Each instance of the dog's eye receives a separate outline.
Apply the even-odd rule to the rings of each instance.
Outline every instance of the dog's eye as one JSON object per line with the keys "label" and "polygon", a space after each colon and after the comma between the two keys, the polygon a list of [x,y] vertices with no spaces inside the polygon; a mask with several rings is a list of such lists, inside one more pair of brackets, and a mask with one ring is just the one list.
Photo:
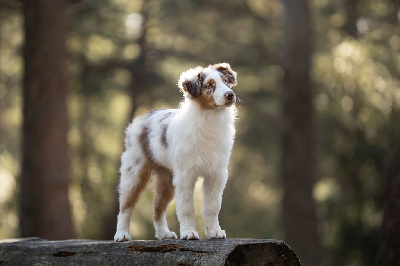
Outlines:
{"label": "dog's eye", "polygon": [[227,79],[223,82],[227,85],[229,85],[229,80]]}

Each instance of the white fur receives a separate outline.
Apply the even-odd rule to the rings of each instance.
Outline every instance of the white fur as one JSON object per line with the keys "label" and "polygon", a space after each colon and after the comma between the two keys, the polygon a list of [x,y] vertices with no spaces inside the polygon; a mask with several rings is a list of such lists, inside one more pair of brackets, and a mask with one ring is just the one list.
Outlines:
{"label": "white fur", "polygon": [[[167,171],[160,182],[172,182],[175,189],[176,207],[177,214],[180,225],[180,239],[199,239],[194,216],[193,192],[195,184],[199,176],[204,177],[203,188],[204,197],[203,214],[207,238],[226,238],[225,231],[219,226],[218,215],[221,207],[222,195],[228,176],[228,169],[229,159],[234,140],[235,130],[234,126],[236,114],[236,109],[234,105],[236,97],[231,101],[227,101],[226,93],[232,92],[230,87],[221,79],[221,74],[214,67],[210,66],[204,69],[200,68],[190,69],[182,74],[178,85],[184,93],[184,100],[178,109],[159,110],[142,117],[137,118],[126,128],[126,150],[121,157],[120,204],[121,208],[118,217],[117,231],[114,237],[115,241],[125,241],[130,240],[129,225],[134,205],[123,209],[124,204],[139,184],[138,174],[146,163],[154,164],[173,173],[173,178],[169,181]],[[217,106],[213,109],[204,109],[181,84],[186,80],[195,79],[200,70],[205,74],[204,84],[212,77],[217,84],[212,98]],[[176,234],[169,231],[164,210],[160,219],[153,219],[157,239],[171,239],[176,238]],[[148,151],[143,150],[143,128],[147,128],[147,139]],[[163,141],[163,132],[167,132]],[[158,175],[162,175],[163,171],[159,171]]]}

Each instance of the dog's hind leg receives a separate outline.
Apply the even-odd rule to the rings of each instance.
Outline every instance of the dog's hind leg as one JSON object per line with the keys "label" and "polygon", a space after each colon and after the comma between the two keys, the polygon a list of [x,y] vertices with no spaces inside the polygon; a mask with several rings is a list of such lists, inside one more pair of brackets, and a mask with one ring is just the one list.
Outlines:
{"label": "dog's hind leg", "polygon": [[125,151],[121,159],[122,162],[121,167],[121,177],[119,189],[120,197],[120,208],[117,225],[117,230],[113,240],[119,242],[126,241],[130,241],[131,237],[129,231],[129,227],[133,209],[137,201],[140,194],[148,182],[150,174],[150,169],[147,162],[143,162],[139,158],[134,158],[129,151]]}
{"label": "dog's hind leg", "polygon": [[162,168],[156,170],[157,177],[155,181],[155,196],[153,204],[154,208],[154,214],[153,219],[154,227],[156,232],[156,236],[159,240],[166,239],[176,239],[177,237],[175,233],[169,230],[166,218],[166,211],[168,206],[174,195],[174,188],[172,182],[172,173],[166,169]]}

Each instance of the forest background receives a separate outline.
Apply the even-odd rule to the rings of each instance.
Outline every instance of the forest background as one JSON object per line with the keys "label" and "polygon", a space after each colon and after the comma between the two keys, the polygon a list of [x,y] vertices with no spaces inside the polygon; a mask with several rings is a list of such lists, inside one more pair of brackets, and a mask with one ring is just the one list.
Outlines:
{"label": "forest background", "polygon": [[[300,25],[304,22],[311,30],[306,47],[297,47],[310,55],[310,95],[312,130],[308,140],[314,144],[309,147],[313,151],[312,178],[298,174],[296,186],[288,187],[293,191],[305,191],[310,188],[313,201],[311,214],[287,220],[285,213],[296,213],[300,207],[285,204],[284,199],[289,193],[285,180],[285,148],[287,123],[285,101],[288,92],[285,81],[286,68],[291,68],[286,51],[292,40],[285,35],[290,15],[289,1],[237,0],[144,1],[138,0],[71,0],[65,5],[68,87],[67,114],[69,165],[67,186],[73,227],[68,237],[92,239],[112,239],[117,211],[116,190],[120,155],[123,149],[124,129],[133,116],[144,114],[152,109],[177,107],[182,97],[176,85],[180,73],[191,67],[219,62],[229,62],[238,75],[238,86],[234,89],[240,98],[236,140],[230,163],[230,178],[225,190],[220,218],[222,226],[231,238],[267,238],[286,239],[296,252],[296,243],[316,242],[315,265],[374,265],[379,247],[379,233],[383,215],[387,170],[400,142],[400,88],[400,2],[395,0],[326,0],[302,1],[307,7]],[[0,0],[0,239],[30,235],[23,230],[24,202],[31,200],[24,192],[23,166],[24,112],[24,81],[24,45],[24,21],[29,13],[22,2]],[[131,229],[134,239],[154,239],[151,202],[153,197],[151,189],[147,189],[134,211]],[[292,245],[287,228],[305,223],[314,225],[316,235],[308,239],[294,235]],[[205,236],[201,217],[201,181],[195,191],[198,230]],[[173,231],[179,231],[173,203],[168,210],[168,220]],[[294,98],[292,109],[301,108],[303,100]]]}

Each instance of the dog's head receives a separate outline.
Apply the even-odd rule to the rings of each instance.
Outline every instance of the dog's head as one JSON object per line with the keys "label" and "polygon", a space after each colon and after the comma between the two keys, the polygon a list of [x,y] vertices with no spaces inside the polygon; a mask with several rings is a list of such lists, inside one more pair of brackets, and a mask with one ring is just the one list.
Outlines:
{"label": "dog's head", "polygon": [[207,109],[217,109],[232,106],[236,101],[236,96],[231,87],[237,86],[237,75],[235,71],[233,71],[228,63],[220,63],[218,64],[210,65],[206,68],[198,66],[198,67],[190,69],[182,73],[178,82],[178,86],[181,90],[185,97],[193,100],[200,104],[201,107]]}

